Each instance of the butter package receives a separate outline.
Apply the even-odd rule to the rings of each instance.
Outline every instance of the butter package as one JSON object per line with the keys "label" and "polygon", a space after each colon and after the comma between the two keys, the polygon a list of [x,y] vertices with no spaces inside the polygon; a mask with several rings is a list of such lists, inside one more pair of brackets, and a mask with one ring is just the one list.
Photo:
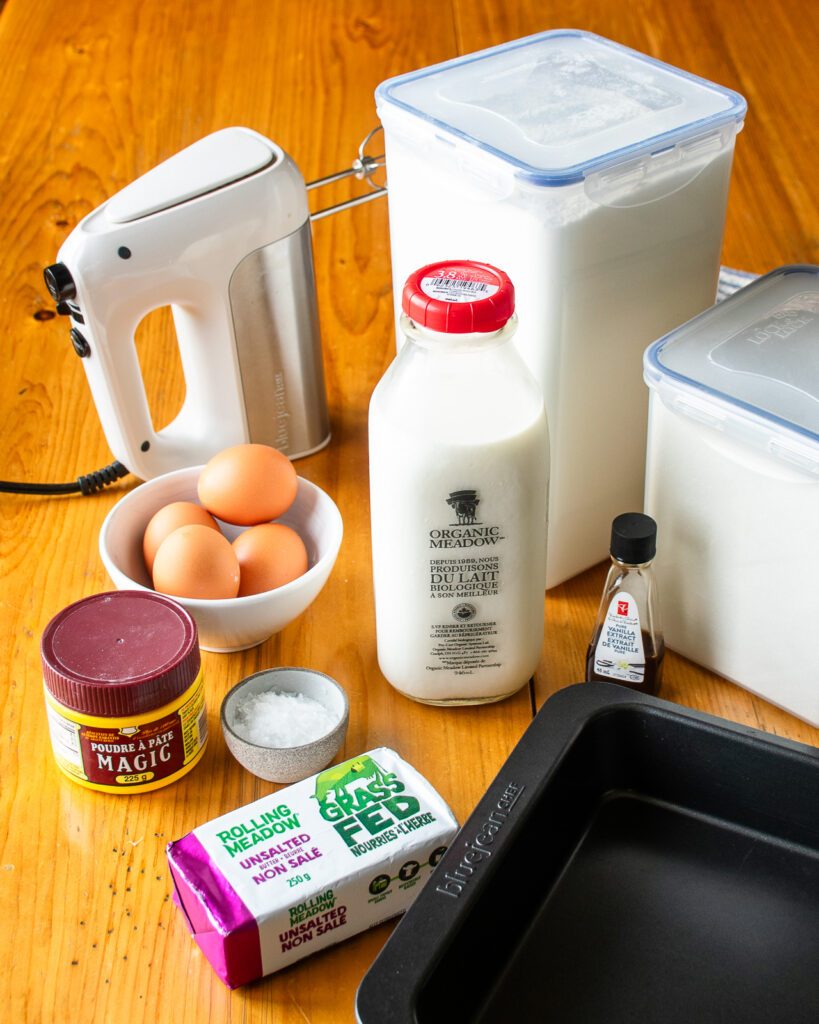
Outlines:
{"label": "butter package", "polygon": [[393,751],[382,746],[211,821],[167,846],[177,902],[195,939],[221,979],[233,989],[405,911],[425,883],[459,827],[450,809],[425,779]]}

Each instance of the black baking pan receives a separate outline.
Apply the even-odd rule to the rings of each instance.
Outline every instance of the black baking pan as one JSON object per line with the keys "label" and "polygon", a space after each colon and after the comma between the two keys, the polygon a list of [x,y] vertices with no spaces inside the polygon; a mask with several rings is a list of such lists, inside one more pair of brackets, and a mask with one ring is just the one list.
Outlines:
{"label": "black baking pan", "polygon": [[435,1024],[439,1022],[588,1024],[815,1024],[819,1021],[819,751],[609,684],[581,684],[559,692],[544,705],[362,982],[355,1003],[360,1024]]}

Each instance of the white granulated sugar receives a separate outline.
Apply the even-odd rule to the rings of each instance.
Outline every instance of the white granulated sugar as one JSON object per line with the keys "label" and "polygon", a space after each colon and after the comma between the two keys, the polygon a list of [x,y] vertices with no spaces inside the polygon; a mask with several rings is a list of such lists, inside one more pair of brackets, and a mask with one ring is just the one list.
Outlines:
{"label": "white granulated sugar", "polygon": [[258,745],[268,747],[295,747],[317,740],[331,731],[339,720],[320,702],[303,694],[271,690],[249,696],[237,702],[234,728],[241,738]]}

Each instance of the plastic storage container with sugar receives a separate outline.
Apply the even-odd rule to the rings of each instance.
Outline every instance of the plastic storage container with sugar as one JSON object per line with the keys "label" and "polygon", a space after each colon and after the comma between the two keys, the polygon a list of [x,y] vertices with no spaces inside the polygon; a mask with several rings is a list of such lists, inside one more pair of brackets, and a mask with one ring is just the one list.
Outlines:
{"label": "plastic storage container with sugar", "polygon": [[515,342],[544,391],[552,436],[548,587],[558,583],[604,558],[610,523],[618,512],[642,504],[647,401],[640,374],[644,346],[713,303],[735,137],[747,106],[737,94],[588,33],[555,30],[382,82],[376,93],[377,109],[385,129],[393,274],[397,316],[403,282],[416,267],[444,258],[468,257],[504,267],[516,284],[521,328]]}
{"label": "plastic storage container with sugar", "polygon": [[651,389],[645,508],[659,523],[664,541],[656,561],[668,646],[815,725],[819,725],[819,678],[816,670],[819,551],[819,266],[792,266],[776,270],[652,345],[645,354],[645,379]]}

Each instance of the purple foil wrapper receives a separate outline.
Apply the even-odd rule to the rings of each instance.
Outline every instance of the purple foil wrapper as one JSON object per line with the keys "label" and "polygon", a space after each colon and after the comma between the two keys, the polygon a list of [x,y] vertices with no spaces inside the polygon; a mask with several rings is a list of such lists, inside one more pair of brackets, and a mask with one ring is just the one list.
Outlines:
{"label": "purple foil wrapper", "polygon": [[232,989],[262,976],[262,967],[258,925],[256,919],[214,864],[199,840],[192,833],[168,845],[167,854],[175,887],[174,900],[181,909],[196,942],[223,982]]}

